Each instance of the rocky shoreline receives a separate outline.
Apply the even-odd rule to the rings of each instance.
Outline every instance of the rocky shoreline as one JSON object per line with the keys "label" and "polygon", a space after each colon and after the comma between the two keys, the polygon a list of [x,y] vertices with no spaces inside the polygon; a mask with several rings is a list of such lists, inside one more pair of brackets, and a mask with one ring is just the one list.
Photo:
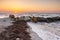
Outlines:
{"label": "rocky shoreline", "polygon": [[[33,32],[31,28],[27,25],[26,21],[22,20],[18,21],[15,21],[11,23],[14,24],[6,27],[4,27],[4,31],[0,32],[0,40],[43,40],[34,32]],[[0,29],[0,31],[1,31],[1,30]]]}
{"label": "rocky shoreline", "polygon": [[31,40],[31,36],[30,35],[29,36],[30,32],[27,32],[27,28],[29,28],[26,23],[25,21],[16,21],[12,24],[14,25],[11,25],[4,29],[6,30],[1,33],[0,34],[0,40],[16,40],[16,38],[19,38],[21,40]]}
{"label": "rocky shoreline", "polygon": [[[18,17],[15,18],[14,16],[10,16],[11,21],[14,21],[12,22],[13,25],[8,26],[4,28],[6,30],[0,33],[0,38],[1,40],[44,40],[41,38],[36,33],[32,31],[32,29],[27,24],[28,21],[35,22],[36,24],[37,22],[48,22],[49,24],[50,22],[60,21],[60,17],[54,17],[54,18],[40,18],[40,17],[30,17],[31,19],[30,20],[25,20],[25,17],[21,17],[21,18]],[[21,19],[21,18],[23,18]],[[4,21],[5,21],[5,20]],[[39,21],[38,21],[39,20]]]}
{"label": "rocky shoreline", "polygon": [[16,17],[13,15],[9,15],[9,19],[10,18],[13,20],[25,20],[27,22],[36,22],[34,23],[41,22],[45,22],[49,23],[53,22],[60,21],[60,17],[59,16],[53,17],[46,17],[48,18],[40,17],[36,17],[32,16],[34,17],[28,16],[23,16],[14,18]]}

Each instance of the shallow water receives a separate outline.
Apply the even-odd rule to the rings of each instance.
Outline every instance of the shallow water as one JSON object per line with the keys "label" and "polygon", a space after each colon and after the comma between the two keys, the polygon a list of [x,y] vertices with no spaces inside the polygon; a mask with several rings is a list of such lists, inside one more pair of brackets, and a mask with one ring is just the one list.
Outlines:
{"label": "shallow water", "polygon": [[44,40],[60,40],[60,21],[59,23],[55,22],[51,23],[43,23],[45,22],[37,23],[27,22],[27,24],[31,27],[34,32],[38,34],[38,36]]}
{"label": "shallow water", "polygon": [[0,18],[0,33],[6,30],[4,28],[8,27],[8,26],[12,25],[11,21],[12,22],[9,18]]}

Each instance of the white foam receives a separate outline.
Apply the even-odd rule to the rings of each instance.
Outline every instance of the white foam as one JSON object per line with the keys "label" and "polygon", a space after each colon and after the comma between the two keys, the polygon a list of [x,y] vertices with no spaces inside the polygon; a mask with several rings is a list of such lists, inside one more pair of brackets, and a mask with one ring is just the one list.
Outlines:
{"label": "white foam", "polygon": [[7,18],[9,16],[0,16],[0,18]]}
{"label": "white foam", "polygon": [[[38,36],[44,40],[60,40],[60,36],[58,36],[50,32],[50,30],[48,31],[49,30],[44,30],[44,29],[48,28],[46,24],[47,24],[47,23],[44,25],[45,24],[41,25],[37,23],[28,22],[27,24],[32,28],[32,30],[38,34]],[[45,28],[45,27],[46,27],[47,28]],[[53,31],[53,30],[52,29],[52,31]]]}

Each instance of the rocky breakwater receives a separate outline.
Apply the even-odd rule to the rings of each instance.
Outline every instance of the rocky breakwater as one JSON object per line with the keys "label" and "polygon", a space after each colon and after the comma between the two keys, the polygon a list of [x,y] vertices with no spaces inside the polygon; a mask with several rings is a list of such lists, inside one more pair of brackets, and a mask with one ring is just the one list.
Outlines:
{"label": "rocky breakwater", "polygon": [[30,33],[26,30],[30,27],[26,25],[28,24],[23,20],[18,21],[20,20],[16,21],[15,22],[14,20],[13,25],[11,25],[4,29],[7,29],[1,33],[0,34],[0,40],[31,40],[31,38]]}

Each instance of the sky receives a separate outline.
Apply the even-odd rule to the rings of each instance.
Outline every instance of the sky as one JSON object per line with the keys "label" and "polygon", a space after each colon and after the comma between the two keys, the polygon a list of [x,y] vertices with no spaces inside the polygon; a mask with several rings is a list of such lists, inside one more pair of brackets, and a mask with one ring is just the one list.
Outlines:
{"label": "sky", "polygon": [[60,14],[60,0],[0,0],[0,12],[59,12]]}

